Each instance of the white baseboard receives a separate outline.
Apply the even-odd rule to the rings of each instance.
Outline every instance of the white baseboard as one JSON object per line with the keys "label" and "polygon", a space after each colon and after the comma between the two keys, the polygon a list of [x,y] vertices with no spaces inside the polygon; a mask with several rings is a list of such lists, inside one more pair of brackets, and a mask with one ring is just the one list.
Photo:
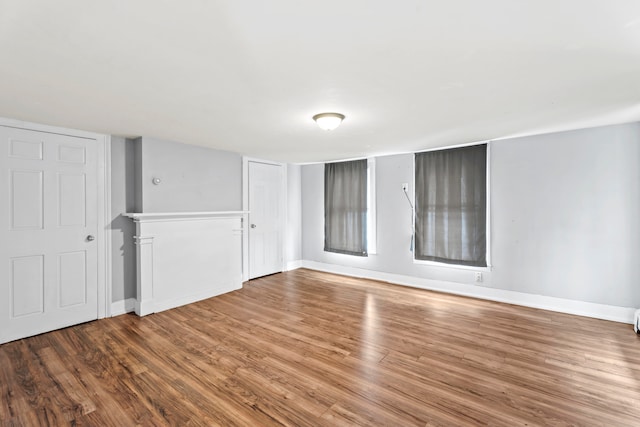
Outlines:
{"label": "white baseboard", "polygon": [[303,260],[300,265],[304,268],[355,277],[378,280],[395,284],[489,300],[582,316],[625,323],[634,324],[634,308],[607,305],[520,292],[451,282],[434,280],[409,276],[350,267],[312,261]]}
{"label": "white baseboard", "polygon": [[130,298],[123,300],[112,302],[111,307],[111,316],[113,317],[135,311],[136,298]]}
{"label": "white baseboard", "polygon": [[286,271],[289,271],[297,269],[302,267],[302,260],[297,260],[295,261],[291,261],[287,262],[286,267]]}

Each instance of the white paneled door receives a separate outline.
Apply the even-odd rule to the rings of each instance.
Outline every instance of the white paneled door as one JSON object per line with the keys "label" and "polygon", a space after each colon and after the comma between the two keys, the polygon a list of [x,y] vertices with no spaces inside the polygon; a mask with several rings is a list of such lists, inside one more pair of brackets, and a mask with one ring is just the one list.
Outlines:
{"label": "white paneled door", "polygon": [[97,292],[97,168],[96,140],[57,134],[0,126],[0,343],[25,337],[95,319],[98,315]]}
{"label": "white paneled door", "polygon": [[283,263],[283,217],[284,213],[282,208],[283,188],[283,166],[252,161],[248,161],[249,222],[249,278],[251,279],[282,271]]}

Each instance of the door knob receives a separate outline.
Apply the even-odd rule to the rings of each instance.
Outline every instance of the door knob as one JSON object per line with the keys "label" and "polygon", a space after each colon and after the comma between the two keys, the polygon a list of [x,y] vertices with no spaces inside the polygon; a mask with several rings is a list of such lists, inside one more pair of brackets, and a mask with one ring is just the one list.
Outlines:
{"label": "door knob", "polygon": [[252,228],[256,228],[256,225],[255,224],[251,224],[250,227]]}
{"label": "door knob", "polygon": [[87,241],[94,241],[95,239],[96,238],[92,235],[88,235],[86,238]]}

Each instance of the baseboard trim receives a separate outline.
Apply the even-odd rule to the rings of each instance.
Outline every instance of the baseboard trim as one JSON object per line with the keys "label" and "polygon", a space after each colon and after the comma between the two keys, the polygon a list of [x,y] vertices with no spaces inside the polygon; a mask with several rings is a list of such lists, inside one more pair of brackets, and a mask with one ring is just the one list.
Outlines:
{"label": "baseboard trim", "polygon": [[291,261],[287,262],[286,267],[286,271],[289,271],[297,269],[302,267],[302,262],[301,260],[297,260],[295,261]]}
{"label": "baseboard trim", "polygon": [[131,298],[123,300],[112,302],[111,307],[111,315],[112,317],[132,312],[135,310],[136,298]]}
{"label": "baseboard trim", "polygon": [[415,277],[344,266],[313,261],[303,260],[300,267],[315,270],[348,276],[382,281],[394,284],[442,292],[540,309],[624,323],[633,324],[634,320],[634,308],[616,306],[573,300],[541,295],[537,295],[514,291],[443,281]]}

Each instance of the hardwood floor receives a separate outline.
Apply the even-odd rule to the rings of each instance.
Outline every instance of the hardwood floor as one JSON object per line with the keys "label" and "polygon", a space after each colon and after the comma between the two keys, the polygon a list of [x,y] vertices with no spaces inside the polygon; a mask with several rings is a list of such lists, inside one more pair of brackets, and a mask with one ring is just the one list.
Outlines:
{"label": "hardwood floor", "polygon": [[255,426],[386,425],[390,426],[431,425],[471,426],[566,425],[640,426],[640,339],[628,325],[413,289],[300,269],[251,281],[242,290],[143,318],[127,315],[105,319],[2,345],[0,349],[0,424],[9,426],[68,425],[121,426],[138,425],[230,425]]}

